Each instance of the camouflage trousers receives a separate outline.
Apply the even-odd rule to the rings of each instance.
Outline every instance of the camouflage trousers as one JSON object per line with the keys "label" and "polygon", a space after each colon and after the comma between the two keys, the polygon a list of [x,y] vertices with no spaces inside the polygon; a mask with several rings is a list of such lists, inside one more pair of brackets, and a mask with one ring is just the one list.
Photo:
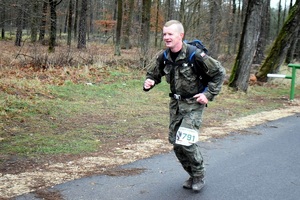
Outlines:
{"label": "camouflage trousers", "polygon": [[177,130],[181,127],[193,129],[198,132],[202,122],[202,117],[203,111],[205,106],[200,104],[193,99],[179,100],[179,101],[175,99],[171,98],[170,105],[169,104],[170,114],[169,137],[169,141],[173,146],[174,151],[176,156],[185,170],[191,177],[198,176],[204,176],[205,169],[204,166],[203,159],[202,155],[200,151],[200,147],[195,143],[189,146],[185,146],[177,144],[175,144]]}

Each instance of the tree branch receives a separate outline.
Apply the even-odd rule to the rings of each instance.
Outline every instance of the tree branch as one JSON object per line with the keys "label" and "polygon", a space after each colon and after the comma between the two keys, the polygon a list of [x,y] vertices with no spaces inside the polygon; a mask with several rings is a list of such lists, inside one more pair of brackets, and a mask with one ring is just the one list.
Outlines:
{"label": "tree branch", "polygon": [[55,6],[59,5],[62,1],[63,0],[58,1],[60,2],[56,2]]}

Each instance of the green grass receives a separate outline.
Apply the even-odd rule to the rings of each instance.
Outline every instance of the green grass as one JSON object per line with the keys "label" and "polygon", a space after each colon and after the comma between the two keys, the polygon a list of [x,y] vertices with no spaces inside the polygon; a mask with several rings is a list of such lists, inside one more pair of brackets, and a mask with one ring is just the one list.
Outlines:
{"label": "green grass", "polygon": [[[128,71],[111,71],[105,82],[100,82],[90,85],[83,83],[77,84],[67,81],[62,86],[50,85],[40,85],[34,80],[23,80],[18,87],[24,90],[28,89],[32,92],[28,95],[18,95],[14,92],[10,94],[0,91],[0,160],[5,160],[12,156],[40,157],[44,155],[80,154],[100,151],[103,146],[115,143],[133,142],[154,137],[158,133],[167,136],[168,118],[168,100],[169,86],[164,81],[152,90],[146,93],[142,91],[143,76],[138,77],[134,71],[132,77]],[[210,102],[204,116],[205,126],[213,126],[231,118],[235,118],[268,110],[278,109],[286,103],[289,96],[289,88],[285,85],[273,85],[269,84],[264,87],[258,86],[251,86],[247,94],[233,92],[225,86],[214,102]],[[296,98],[300,96],[299,86],[296,90]]]}
{"label": "green grass", "polygon": [[[130,80],[125,82],[121,79],[110,84],[96,84],[92,85],[67,83],[61,86],[57,86],[49,85],[46,89],[53,98],[47,98],[47,96],[39,96],[20,98],[15,95],[9,95],[4,93],[1,96],[1,118],[6,119],[4,123],[1,123],[0,136],[1,140],[0,155],[13,155],[35,157],[45,154],[49,155],[62,154],[76,154],[84,152],[91,152],[98,151],[102,144],[110,140],[122,137],[129,138],[139,135],[144,134],[142,128],[151,109],[147,108],[151,106],[146,98],[148,97],[142,90],[142,79],[138,80]],[[122,73],[116,71],[117,76],[122,77]],[[148,113],[144,116],[140,115],[140,111]],[[157,123],[161,123],[161,120],[156,119]],[[136,133],[133,129],[141,131]]]}

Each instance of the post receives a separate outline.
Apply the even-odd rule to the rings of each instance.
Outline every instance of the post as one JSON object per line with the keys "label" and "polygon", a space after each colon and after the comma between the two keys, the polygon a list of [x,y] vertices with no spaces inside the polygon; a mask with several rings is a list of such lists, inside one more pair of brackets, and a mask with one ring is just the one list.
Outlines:
{"label": "post", "polygon": [[292,68],[292,74],[291,83],[290,98],[291,101],[294,100],[295,91],[296,75],[296,69],[300,69],[300,64],[287,64],[289,65],[287,66]]}

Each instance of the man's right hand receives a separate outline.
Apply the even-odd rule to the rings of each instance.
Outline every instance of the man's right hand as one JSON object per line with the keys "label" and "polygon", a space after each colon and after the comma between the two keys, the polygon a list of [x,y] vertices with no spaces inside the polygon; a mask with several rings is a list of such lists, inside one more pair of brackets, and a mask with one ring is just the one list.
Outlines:
{"label": "man's right hand", "polygon": [[155,81],[150,79],[146,79],[144,83],[144,89],[147,90],[151,89],[155,84]]}

